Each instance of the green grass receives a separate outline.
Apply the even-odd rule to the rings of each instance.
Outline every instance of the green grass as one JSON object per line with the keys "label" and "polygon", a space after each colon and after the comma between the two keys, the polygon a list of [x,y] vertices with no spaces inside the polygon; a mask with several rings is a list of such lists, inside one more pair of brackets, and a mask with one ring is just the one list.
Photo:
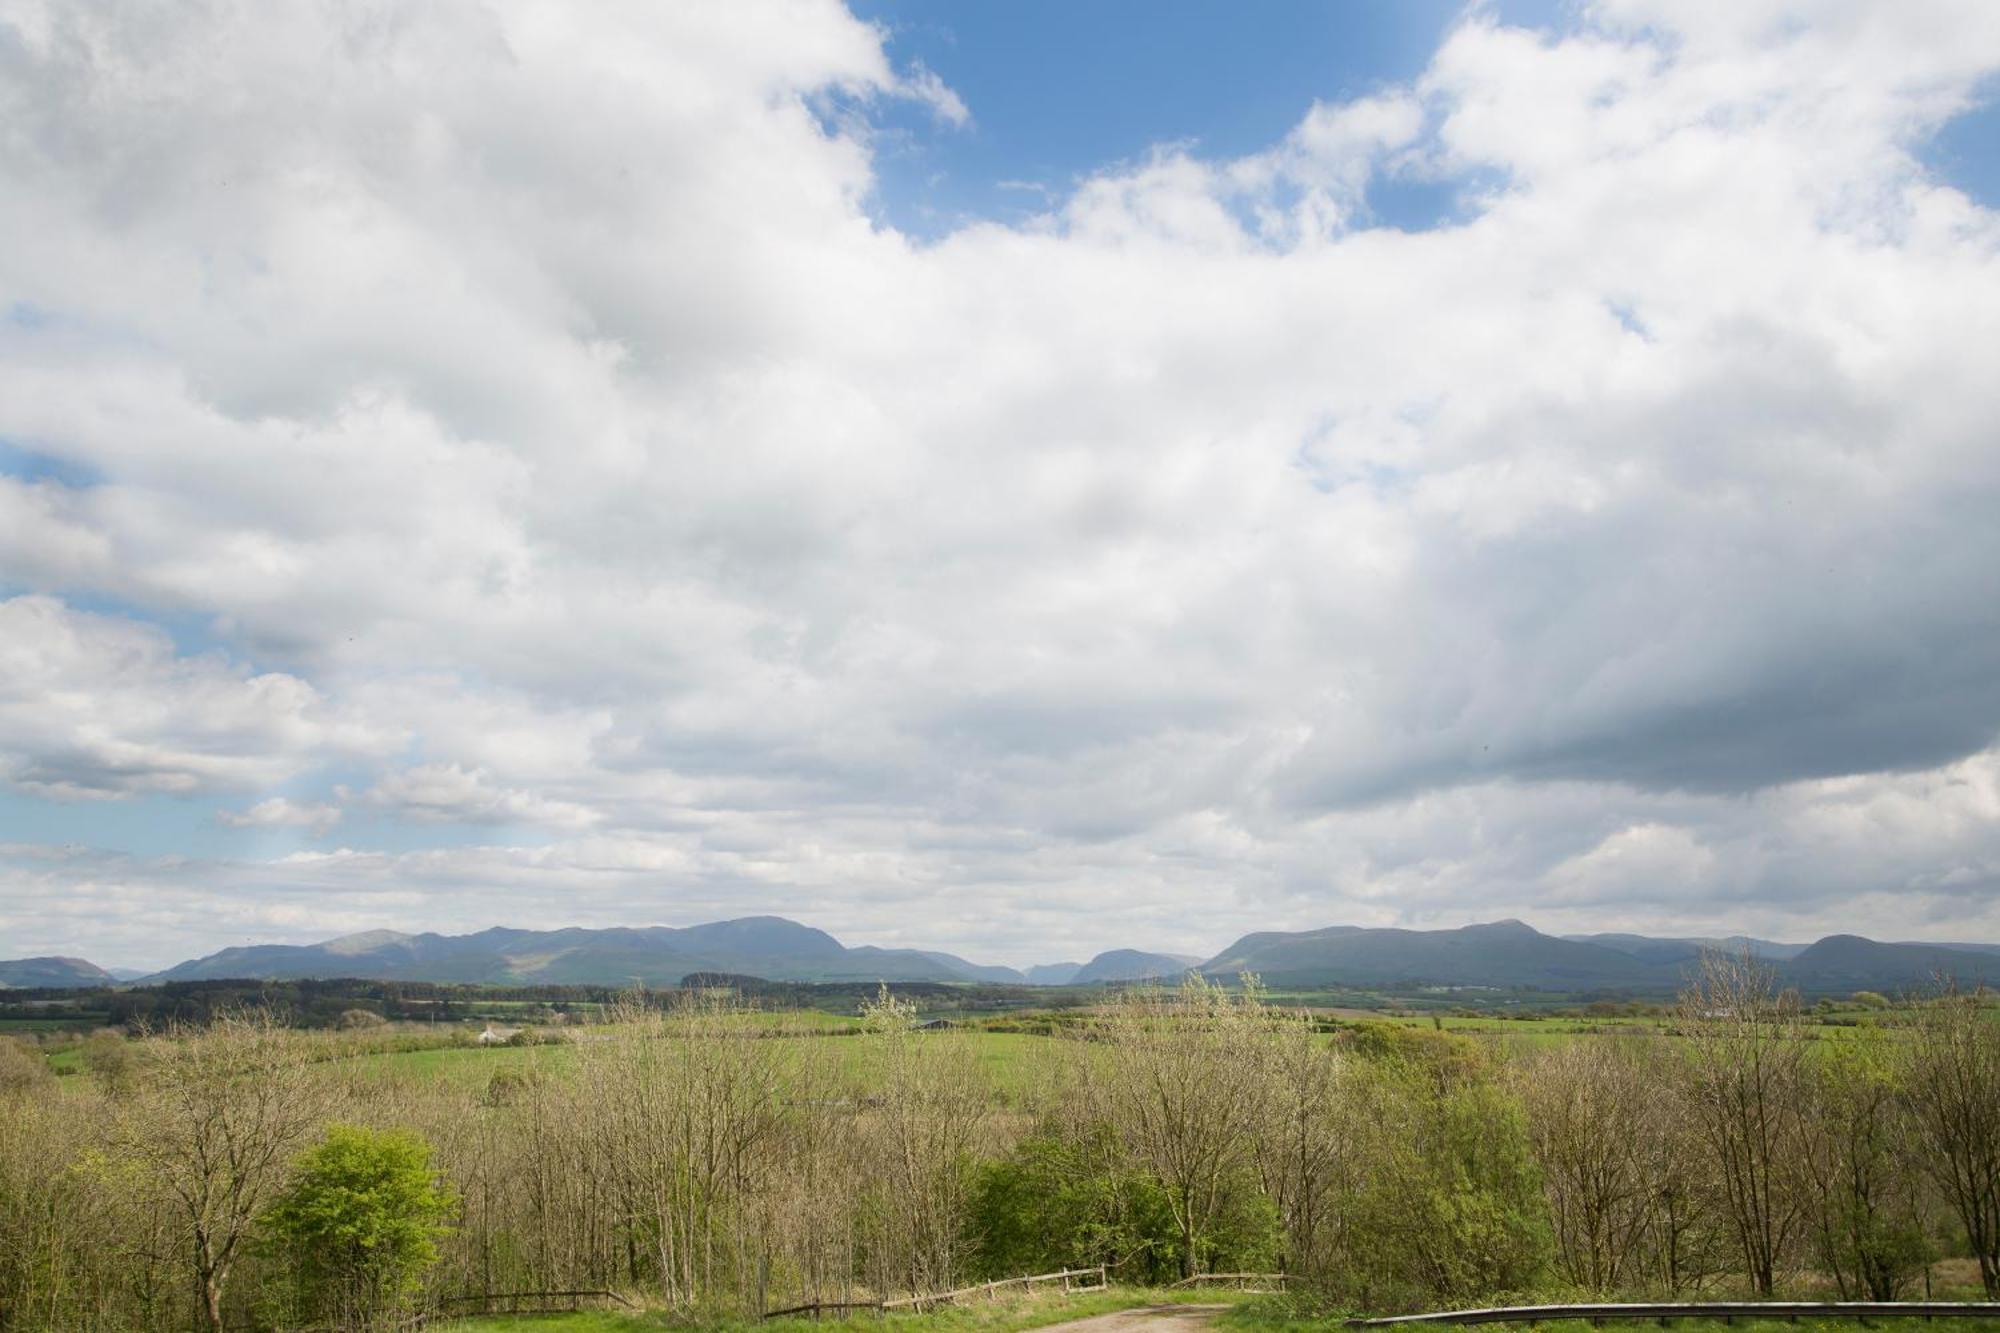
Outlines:
{"label": "green grass", "polygon": [[[559,1044],[533,1047],[443,1045],[429,1049],[359,1052],[341,1061],[361,1079],[397,1083],[444,1083],[475,1091],[483,1089],[498,1069],[538,1067],[558,1077],[578,1058],[580,1046]],[[1446,1032],[1511,1046],[1535,1047],[1582,1039],[1657,1031],[1667,1020],[1641,1017],[1585,1018],[1566,1016],[1514,1019],[1491,1017],[1445,1016],[1438,1021]],[[987,1078],[998,1093],[1008,1097],[1029,1090],[1064,1039],[1033,1032],[988,1032],[972,1026],[953,1037],[970,1043]],[[851,1033],[849,1020],[812,1011],[763,1014],[751,1020],[760,1026],[785,1027],[802,1035],[774,1037],[771,1041],[809,1043],[832,1054],[840,1069],[858,1075],[869,1044]],[[1817,1026],[1808,1030],[1826,1040],[1848,1040],[1859,1029]],[[1380,1017],[1376,1020],[1418,1029],[1435,1026],[1429,1017]],[[578,1027],[569,1033],[585,1044],[609,1029]],[[51,1062],[61,1066],[75,1057],[58,1054]]]}
{"label": "green grass", "polygon": [[445,1333],[653,1333],[663,1330],[699,1330],[703,1333],[874,1333],[1011,1333],[1155,1304],[1214,1304],[1242,1298],[1237,1293],[1168,1291],[1117,1286],[1107,1291],[1066,1296],[1056,1291],[1009,1297],[998,1301],[972,1300],[928,1312],[865,1313],[837,1319],[784,1318],[765,1321],[736,1317],[702,1319],[662,1312],[591,1312],[551,1315],[489,1316],[431,1325]]}
{"label": "green grass", "polygon": [[[497,1069],[536,1066],[558,1074],[577,1059],[577,1046],[558,1044],[532,1047],[491,1046],[443,1047],[422,1050],[366,1053],[353,1056],[345,1063],[362,1078],[390,1081],[442,1081],[468,1088],[483,1088]],[[1037,1057],[1050,1053],[1052,1038],[1033,1034],[973,1032],[964,1033],[962,1039],[972,1042],[980,1065],[995,1089],[1003,1093],[1021,1092],[1031,1084]],[[773,1041],[826,1043],[845,1072],[856,1073],[867,1054],[866,1042],[856,1036],[776,1037]]]}
{"label": "green grass", "polygon": [[[328,1054],[361,1080],[395,1083],[440,1083],[482,1091],[497,1070],[535,1065],[558,1076],[575,1061],[579,1047],[564,1044],[530,1047],[464,1045],[480,1028],[476,1022],[435,1027],[402,1025],[373,1034],[311,1034],[328,1045]],[[1344,1025],[1364,1020],[1420,1029],[1439,1027],[1448,1032],[1506,1046],[1531,1048],[1596,1037],[1653,1033],[1670,1025],[1671,1020],[1658,1015],[1497,1014],[1393,1014],[1342,1008],[1320,1011]],[[1063,1038],[1036,1031],[988,1031],[975,1024],[963,1028],[957,1038],[970,1042],[992,1086],[1003,1098],[1030,1090]],[[757,1012],[741,1020],[756,1026],[796,1034],[771,1040],[812,1044],[831,1053],[842,1070],[857,1074],[869,1048],[855,1033],[855,1018],[814,1010]],[[1901,1012],[1855,1009],[1836,1012],[1833,1023],[1807,1022],[1806,1033],[1818,1041],[1841,1042],[1869,1031],[1868,1025],[1898,1018]],[[80,1058],[74,1043],[52,1044],[45,1048],[51,1067],[62,1074],[80,1072]],[[607,1026],[578,1024],[561,1030],[562,1034],[584,1044],[612,1030]],[[1045,1011],[1024,1010],[997,1020],[1012,1024],[1052,1017]],[[1073,1026],[1078,1016],[1071,1012],[1050,1019],[1059,1030]],[[419,1049],[386,1049],[397,1044],[421,1046],[432,1041],[438,1044]],[[1310,995],[1281,997],[1291,1003],[1310,1002]]]}
{"label": "green grass", "polygon": [[[1797,1323],[1775,1319],[1739,1319],[1729,1324],[1713,1319],[1674,1319],[1668,1326],[1677,1333],[1863,1333],[1867,1330],[1892,1330],[1906,1326],[1913,1333],[1995,1333],[1995,1321],[1983,1318],[1895,1319],[1874,1319],[1865,1324],[1856,1319],[1801,1319]],[[1216,1326],[1225,1333],[1327,1333],[1358,1312],[1320,1306],[1282,1296],[1259,1296],[1240,1302],[1218,1316]],[[1547,1333],[1595,1333],[1587,1320],[1545,1321],[1538,1326]],[[1635,1333],[1655,1327],[1650,1320],[1608,1321],[1603,1327],[1610,1330],[1629,1329]],[[1524,1332],[1532,1326],[1524,1322],[1479,1326]],[[1937,1299],[1979,1299],[1976,1290],[1950,1298],[1941,1293]],[[1798,1299],[1833,1299],[1829,1294]],[[1533,1304],[1533,1297],[1509,1303]],[[1434,1309],[1453,1308],[1441,1304]]]}

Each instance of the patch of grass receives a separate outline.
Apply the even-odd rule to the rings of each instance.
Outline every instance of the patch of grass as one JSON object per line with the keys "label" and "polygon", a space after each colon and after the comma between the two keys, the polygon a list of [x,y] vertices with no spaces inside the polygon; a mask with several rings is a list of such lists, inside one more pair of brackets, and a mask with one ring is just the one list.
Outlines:
{"label": "patch of grass", "polygon": [[[535,1046],[441,1046],[433,1049],[365,1052],[344,1058],[343,1063],[360,1077],[382,1081],[446,1082],[472,1089],[483,1088],[496,1069],[523,1068],[537,1061],[546,1072],[559,1076],[576,1059],[577,1045],[559,1044]],[[1036,1061],[1052,1051],[1051,1037],[1020,1033],[991,1033],[974,1030],[952,1036],[970,1042],[995,1091],[1005,1094],[1021,1092],[1032,1084]],[[863,1038],[840,1034],[838,1029],[825,1036],[774,1036],[773,1041],[826,1043],[844,1072],[857,1075],[869,1050]],[[599,1036],[594,1030],[575,1039],[587,1042]]]}
{"label": "patch of grass", "polygon": [[[1993,1321],[1981,1318],[1942,1318],[1934,1320],[1870,1320],[1866,1325],[1856,1319],[1802,1319],[1796,1322],[1777,1319],[1739,1319],[1730,1324],[1710,1319],[1674,1319],[1667,1326],[1676,1333],[1865,1333],[1866,1329],[1893,1330],[1906,1324],[1912,1333],[1994,1333]],[[1227,1333],[1328,1333],[1356,1313],[1285,1296],[1262,1296],[1243,1301],[1217,1316],[1216,1326]],[[1476,1327],[1521,1333],[1536,1326],[1546,1333],[1595,1333],[1587,1320],[1546,1321],[1532,1327],[1529,1323],[1482,1325]],[[1607,1321],[1605,1329],[1649,1330],[1654,1327],[1651,1320]],[[1448,1325],[1440,1333],[1451,1333]]]}

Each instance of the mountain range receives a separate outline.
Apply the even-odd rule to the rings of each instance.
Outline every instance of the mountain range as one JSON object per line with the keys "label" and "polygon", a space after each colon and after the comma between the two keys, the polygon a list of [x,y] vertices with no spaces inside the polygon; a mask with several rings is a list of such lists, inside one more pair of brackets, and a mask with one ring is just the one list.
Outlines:
{"label": "mountain range", "polygon": [[1704,949],[1746,950],[1770,963],[1780,983],[1810,994],[1838,994],[1860,989],[1895,990],[1921,987],[1944,975],[1966,984],[2000,984],[2000,951],[1991,946],[1879,942],[1852,935],[1831,935],[1809,945],[1784,944],[1737,936],[1718,938],[1659,938],[1617,934],[1565,938],[1545,934],[1511,920],[1435,931],[1341,927],[1297,933],[1270,932],[1247,935],[1200,967],[1206,974],[1256,973],[1269,985],[1287,987],[1432,985],[1663,994],[1677,990]]}
{"label": "mountain range", "polygon": [[[1024,970],[978,964],[946,952],[842,945],[832,934],[779,917],[759,916],[684,928],[658,927],[537,931],[497,928],[460,936],[372,931],[306,945],[263,945],[228,948],[139,979],[141,983],[231,979],[356,978],[470,983],[672,985],[694,972],[752,975],[770,980],[815,982],[934,981],[1030,985],[1079,984],[1178,975],[1201,958],[1112,950],[1083,963],[1068,962]],[[27,970],[20,981],[0,962],[0,985],[102,986],[112,979],[95,969],[62,974],[47,968]]]}
{"label": "mountain range", "polygon": [[[1252,932],[1211,958],[1114,948],[1084,963],[1064,962],[1021,968],[977,964],[945,952],[844,945],[826,932],[778,917],[760,916],[688,927],[531,930],[496,928],[461,936],[373,931],[311,944],[232,947],[135,980],[140,984],[194,980],[335,978],[517,984],[672,985],[691,973],[724,973],[798,982],[934,981],[1028,986],[1079,985],[1178,976],[1191,969],[1222,978],[1251,971],[1282,988],[1437,986],[1657,995],[1673,992],[1705,948],[1747,950],[1771,963],[1783,983],[1812,994],[1913,988],[1945,975],[1967,984],[2000,984],[2000,945],[1878,942],[1851,935],[1833,935],[1806,946],[1737,936],[1657,938],[1630,934],[1551,936],[1513,920],[1434,931],[1336,926],[1306,932]],[[0,960],[0,987],[100,987],[128,980],[76,958]]]}

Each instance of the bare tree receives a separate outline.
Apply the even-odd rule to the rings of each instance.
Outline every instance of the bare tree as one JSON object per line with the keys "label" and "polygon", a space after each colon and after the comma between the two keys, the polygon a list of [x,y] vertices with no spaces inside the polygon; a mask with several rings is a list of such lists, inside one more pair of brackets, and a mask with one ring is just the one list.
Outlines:
{"label": "bare tree", "polygon": [[2000,1297],[2000,1019],[1987,1011],[1979,996],[1960,993],[1948,986],[1920,1008],[1906,1052],[1904,1080],[1923,1165],[1965,1229],[1988,1297]]}
{"label": "bare tree", "polygon": [[1791,1168],[1802,1090],[1802,1053],[1796,996],[1778,991],[1774,972],[1750,954],[1708,951],[1679,999],[1679,1024],[1687,1040],[1687,1093],[1697,1124],[1718,1165],[1722,1194],[1741,1249],[1745,1269],[1758,1295],[1769,1295],[1801,1219],[1800,1197]]}
{"label": "bare tree", "polygon": [[1163,1189],[1180,1236],[1182,1276],[1193,1276],[1199,1269],[1201,1244],[1227,1206],[1233,1183],[1252,1166],[1251,1149],[1262,1113],[1252,1057],[1264,1011],[1252,977],[1238,997],[1192,972],[1177,990],[1133,989],[1116,1002],[1100,1028],[1109,1063],[1103,1083],[1108,1115],[1132,1157]]}
{"label": "bare tree", "polygon": [[991,1092],[961,1032],[924,1029],[914,1004],[897,999],[884,986],[877,1001],[863,1006],[868,1108],[861,1120],[862,1149],[876,1185],[872,1250],[878,1291],[900,1284],[919,1294],[949,1286],[960,1264],[973,1158],[991,1106]]}
{"label": "bare tree", "polygon": [[316,1124],[314,1094],[299,1043],[267,1013],[253,1011],[223,1016],[205,1030],[172,1030],[153,1045],[145,1090],[121,1108],[117,1145],[142,1165],[180,1219],[181,1241],[191,1265],[200,1317],[211,1331],[223,1329],[223,1297],[230,1272],[246,1245],[254,1220],[283,1184],[291,1159]]}
{"label": "bare tree", "polygon": [[1650,1284],[1672,1295],[1699,1291],[1725,1267],[1731,1226],[1725,1219],[1720,1176],[1683,1081],[1670,1077],[1664,1057],[1654,1067],[1653,1121],[1635,1145],[1652,1192],[1652,1213],[1643,1265]]}
{"label": "bare tree", "polygon": [[617,1039],[587,1048],[579,1060],[595,1106],[589,1113],[593,1142],[615,1191],[630,1242],[645,1252],[667,1298],[682,1306],[708,1301],[733,1284],[739,1293],[747,1286],[757,1201],[774,1160],[768,1149],[779,1133],[789,1046],[766,1038],[755,1015],[715,992],[689,992],[664,1013],[628,1014]]}
{"label": "bare tree", "polygon": [[1571,1282],[1600,1294],[1618,1289],[1643,1259],[1645,1237],[1654,1228],[1660,1203],[1646,1150],[1659,1129],[1657,1072],[1638,1043],[1607,1039],[1570,1042],[1538,1055],[1522,1069],[1519,1082],[1527,1111],[1530,1140],[1542,1174],[1555,1235],[1558,1266]]}
{"label": "bare tree", "polygon": [[1341,1217],[1339,1198],[1354,1169],[1356,1155],[1348,1102],[1345,1057],[1316,1033],[1309,1013],[1272,1013],[1255,1051],[1259,1090],[1258,1118],[1254,1145],[1257,1168],[1264,1191],[1276,1207],[1286,1235],[1288,1272],[1323,1272],[1331,1263]]}
{"label": "bare tree", "polygon": [[1895,1300],[1927,1258],[1927,1243],[1918,1218],[1915,1173],[1906,1148],[1910,1129],[1899,1093],[1897,1073],[1879,1029],[1864,1029],[1854,1037],[1832,1045],[1807,1069],[1805,1114],[1801,1118],[1800,1172],[1810,1200],[1812,1238],[1822,1266],[1834,1277],[1841,1299]]}

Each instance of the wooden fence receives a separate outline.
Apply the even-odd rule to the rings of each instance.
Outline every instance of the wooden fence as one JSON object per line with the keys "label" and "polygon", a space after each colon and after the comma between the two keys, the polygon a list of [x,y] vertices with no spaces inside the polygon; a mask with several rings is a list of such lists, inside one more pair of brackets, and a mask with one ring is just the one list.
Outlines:
{"label": "wooden fence", "polygon": [[1288,1279],[1288,1275],[1281,1273],[1209,1273],[1194,1275],[1171,1284],[1169,1289],[1191,1288],[1213,1283],[1227,1283],[1236,1289],[1253,1292],[1282,1289]]}
{"label": "wooden fence", "polygon": [[899,1309],[923,1310],[955,1302],[965,1297],[983,1295],[996,1300],[1001,1289],[1018,1286],[1031,1287],[1036,1284],[1062,1282],[1064,1292],[1098,1290],[1107,1286],[1106,1269],[1101,1265],[1097,1267],[1002,1279],[944,1292],[915,1295],[891,1300],[867,1301],[814,1302],[766,1313],[764,1319],[809,1314],[816,1318],[826,1314],[860,1309],[881,1312]]}
{"label": "wooden fence", "polygon": [[610,1290],[579,1290],[575,1291],[542,1291],[483,1293],[443,1298],[435,1302],[439,1314],[457,1317],[472,1315],[571,1312],[586,1308],[585,1302],[614,1303],[629,1309],[639,1308],[624,1296]]}
{"label": "wooden fence", "polygon": [[1558,1320],[1588,1320],[1592,1322],[1654,1320],[1663,1326],[1677,1318],[1715,1319],[1728,1323],[1738,1318],[1797,1322],[1801,1318],[1851,1318],[1865,1322],[1877,1318],[2000,1318],[2000,1302],[1769,1302],[1719,1302],[1551,1305],[1489,1308],[1346,1320],[1347,1328],[1384,1328],[1414,1325],[1464,1325],[1502,1323],[1536,1324]]}

